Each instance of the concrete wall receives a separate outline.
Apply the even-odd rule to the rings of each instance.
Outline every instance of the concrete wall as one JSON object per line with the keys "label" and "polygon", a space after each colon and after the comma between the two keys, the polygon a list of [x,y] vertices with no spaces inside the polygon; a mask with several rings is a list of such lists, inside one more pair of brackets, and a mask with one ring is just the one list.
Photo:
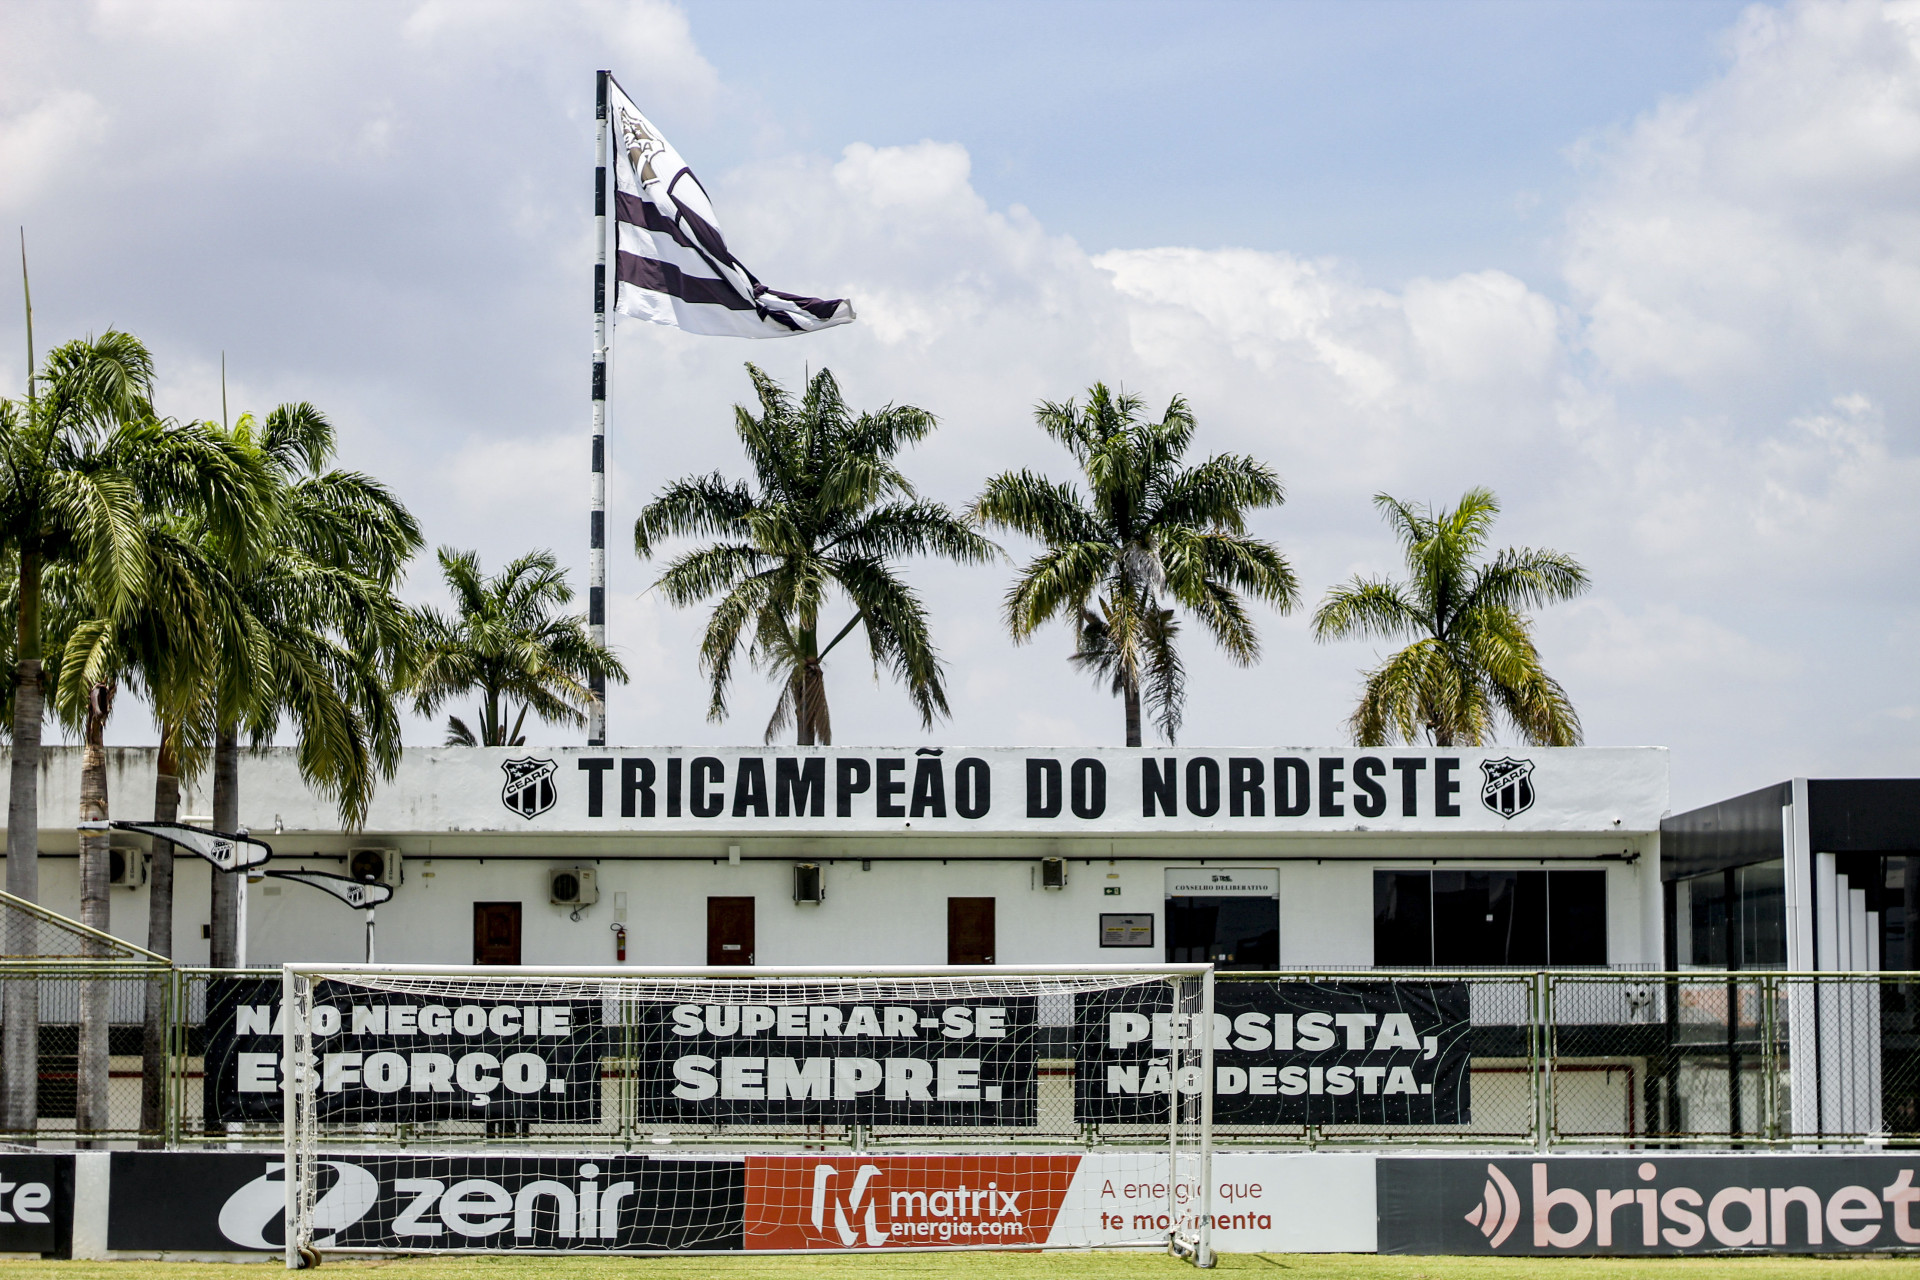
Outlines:
{"label": "concrete wall", "polygon": [[[790,861],[602,861],[597,865],[600,901],[571,921],[569,909],[548,904],[547,871],[567,860],[489,858],[486,862],[406,859],[405,882],[378,915],[378,954],[381,961],[464,962],[471,958],[472,902],[517,900],[523,904],[523,960],[531,964],[612,964],[618,895],[624,894],[629,964],[705,964],[707,896],[755,897],[757,964],[944,964],[948,896],[995,897],[998,964],[1155,961],[1165,953],[1164,870],[1192,860],[1072,862],[1063,891],[1037,888],[1037,861],[952,860],[946,863],[842,860],[823,867],[827,899],[817,906],[792,903]],[[1281,958],[1285,966],[1364,966],[1372,964],[1372,873],[1376,863],[1360,856],[1351,860],[1279,865]],[[305,886],[266,881],[249,886],[248,961],[270,965],[289,959],[359,960],[363,943],[360,916]],[[1658,886],[1646,860],[1634,865],[1606,864],[1609,888],[1609,955],[1614,963],[1656,964],[1659,935],[1648,934],[1641,900]],[[1098,946],[1102,912],[1154,913],[1156,946],[1152,951]],[[339,870],[331,860],[304,863],[316,869]],[[1209,865],[1260,866],[1253,859]],[[1491,859],[1476,866],[1520,865]]]}

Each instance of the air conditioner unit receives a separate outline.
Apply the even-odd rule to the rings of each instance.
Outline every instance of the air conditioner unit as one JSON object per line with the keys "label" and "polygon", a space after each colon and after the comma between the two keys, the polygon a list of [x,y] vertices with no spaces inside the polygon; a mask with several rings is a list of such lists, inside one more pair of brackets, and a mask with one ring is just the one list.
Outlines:
{"label": "air conditioner unit", "polygon": [[815,863],[799,863],[794,866],[794,901],[798,904],[818,904],[824,901],[824,886],[821,868]]}
{"label": "air conditioner unit", "polygon": [[134,889],[148,883],[148,856],[145,851],[131,845],[111,845],[110,850],[110,883],[115,887]]}
{"label": "air conditioner unit", "polygon": [[399,849],[385,847],[356,847],[348,849],[347,874],[349,878],[362,883],[376,883],[396,887],[402,882],[402,858]]}
{"label": "air conditioner unit", "polygon": [[554,905],[578,908],[593,905],[598,901],[597,873],[594,867],[575,866],[549,869],[550,903]]}
{"label": "air conditioner unit", "polygon": [[1067,883],[1067,868],[1065,859],[1060,857],[1049,857],[1041,859],[1041,888],[1049,890],[1063,890]]}

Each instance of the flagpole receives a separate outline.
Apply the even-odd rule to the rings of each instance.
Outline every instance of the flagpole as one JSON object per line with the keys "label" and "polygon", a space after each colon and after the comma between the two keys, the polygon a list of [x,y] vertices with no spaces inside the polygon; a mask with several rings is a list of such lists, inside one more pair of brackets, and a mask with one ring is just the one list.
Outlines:
{"label": "flagpole", "polygon": [[[609,70],[597,72],[596,97],[597,158],[595,188],[594,350],[592,363],[591,454],[591,501],[589,543],[589,634],[594,646],[604,648],[606,573],[605,532],[606,499],[605,470],[607,362],[608,350],[606,213],[610,151],[609,118]],[[605,676],[597,671],[589,676],[591,695],[587,746],[603,746],[607,743]]]}

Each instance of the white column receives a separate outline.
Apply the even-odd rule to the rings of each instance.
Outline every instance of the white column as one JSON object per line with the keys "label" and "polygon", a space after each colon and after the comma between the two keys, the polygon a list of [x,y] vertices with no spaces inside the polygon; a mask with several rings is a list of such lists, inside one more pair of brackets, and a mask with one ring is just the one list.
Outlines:
{"label": "white column", "polygon": [[1786,902],[1787,951],[1786,966],[1790,972],[1804,972],[1818,967],[1813,948],[1814,929],[1812,868],[1810,860],[1805,779],[1796,779],[1792,785],[1793,802],[1783,809],[1783,853]]}
{"label": "white column", "polygon": [[[1863,986],[1864,1024],[1863,1029],[1867,1063],[1867,1120],[1865,1131],[1877,1135],[1883,1133],[1885,1126],[1883,1103],[1883,1031],[1881,989],[1877,981]],[[1868,910],[1865,914],[1866,971],[1877,975],[1881,970],[1879,937],[1880,927],[1880,913]]]}
{"label": "white column", "polygon": [[[1851,1118],[1846,1106],[1846,995],[1837,988],[1820,988],[1815,1004],[1820,1048],[1818,1066],[1821,1132],[1844,1132]],[[1841,971],[1845,914],[1841,907],[1841,892],[1834,855],[1816,852],[1811,856],[1815,894],[1815,969],[1824,974]]]}
{"label": "white column", "polygon": [[[1806,789],[1804,779],[1795,779],[1791,785],[1792,801],[1782,809],[1782,839],[1786,917],[1786,969],[1798,974],[1816,968],[1813,952],[1814,923],[1812,866],[1808,847]],[[1818,1039],[1815,1028],[1819,1014],[1818,992],[1809,984],[1787,980],[1781,987],[1781,1012],[1786,1021],[1790,1123],[1794,1134],[1812,1134],[1818,1130]]]}
{"label": "white column", "polygon": [[[1873,1132],[1872,1114],[1878,1109],[1872,1105],[1871,1090],[1872,1072],[1871,1061],[1878,1046],[1877,1019],[1871,1005],[1874,991],[1868,983],[1851,983],[1849,987],[1850,1024],[1848,1037],[1850,1053],[1849,1072],[1853,1125],[1857,1133]],[[1850,938],[1850,971],[1857,973],[1868,971],[1868,959],[1866,894],[1862,888],[1848,888],[1847,893],[1847,921]]]}

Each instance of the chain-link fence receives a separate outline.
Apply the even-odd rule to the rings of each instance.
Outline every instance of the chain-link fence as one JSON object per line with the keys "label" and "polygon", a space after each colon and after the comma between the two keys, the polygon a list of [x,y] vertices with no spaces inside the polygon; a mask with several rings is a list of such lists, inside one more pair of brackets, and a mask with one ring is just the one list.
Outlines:
{"label": "chain-link fence", "polygon": [[[1795,1147],[1920,1144],[1920,973],[1806,975],[1769,972],[1475,971],[1361,972],[1220,974],[1217,981],[1215,1138],[1218,1143],[1299,1147],[1464,1144],[1487,1147]],[[142,954],[85,957],[60,929],[17,932],[23,948],[0,961],[0,1024],[25,1012],[36,1035],[32,1088],[23,1092],[0,1060],[0,1141],[66,1146],[279,1144],[282,1136],[275,1088],[261,1112],[236,1119],[207,1072],[209,1044],[232,1031],[218,1016],[219,993],[247,988],[277,1004],[278,970],[217,971],[162,966]],[[1365,1106],[1374,1087],[1392,1088],[1384,1066],[1368,1078],[1366,1048],[1348,1057],[1353,1105],[1310,1106],[1322,1087],[1337,1093],[1336,1068],[1262,1068],[1261,1062],[1314,1062],[1300,1038],[1279,1049],[1281,1023],[1302,1036],[1318,1000],[1329,1010],[1427,1009],[1437,1025],[1457,1025],[1457,1072],[1419,1107]],[[1061,1030],[1037,1045],[1037,1142],[1089,1145],[1128,1141],[1128,1133],[1076,1120],[1075,1093],[1099,1068],[1076,1058],[1070,1037]],[[647,1145],[659,1137],[640,1104],[646,1057],[623,1039],[599,1059],[602,1131],[619,1145]],[[1386,1015],[1335,1011],[1334,1055],[1386,1027]],[[890,1135],[823,1124],[812,1137],[822,1148],[883,1141]],[[366,1140],[408,1142],[427,1136],[392,1125]],[[6,1122],[23,1113],[38,1116],[33,1126]]]}
{"label": "chain-link fence", "polygon": [[146,1081],[165,1072],[164,1033],[172,1021],[172,967],[161,957],[11,895],[0,893],[0,1141],[36,1140],[65,1145],[95,1146],[137,1139],[146,1128],[157,1142],[164,1125],[164,1111],[157,1094],[149,1106],[142,1096]]}

